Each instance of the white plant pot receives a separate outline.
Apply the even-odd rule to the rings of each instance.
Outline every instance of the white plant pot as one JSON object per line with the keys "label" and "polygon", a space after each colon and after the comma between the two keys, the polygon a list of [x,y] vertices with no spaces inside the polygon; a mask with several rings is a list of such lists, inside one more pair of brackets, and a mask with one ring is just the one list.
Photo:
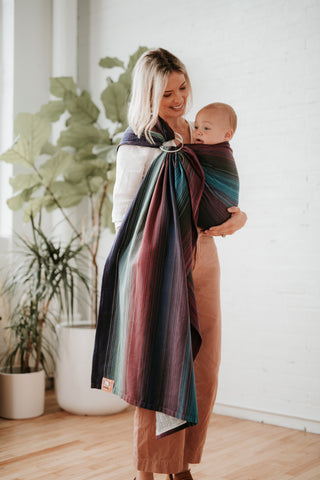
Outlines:
{"label": "white plant pot", "polygon": [[45,399],[45,374],[43,370],[39,371],[35,371],[28,373],[19,373],[20,369],[18,367],[14,367],[13,373],[7,373],[6,369],[0,370],[0,416],[9,419],[25,419],[39,416],[44,413]]}
{"label": "white plant pot", "polygon": [[58,339],[58,353],[56,367],[55,387],[57,402],[62,409],[74,414],[87,415],[106,415],[118,413],[125,409],[128,405],[125,401],[110,393],[101,390],[91,389],[91,370],[94,345],[95,330],[83,324],[79,323],[74,325],[63,324],[57,325]]}

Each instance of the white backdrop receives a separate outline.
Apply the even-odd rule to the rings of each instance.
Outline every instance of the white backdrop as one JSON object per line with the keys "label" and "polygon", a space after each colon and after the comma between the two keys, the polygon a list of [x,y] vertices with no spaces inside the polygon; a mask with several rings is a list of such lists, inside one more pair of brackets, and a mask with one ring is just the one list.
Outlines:
{"label": "white backdrop", "polygon": [[[319,241],[320,173],[319,151],[320,99],[320,2],[316,0],[191,0],[163,0],[157,4],[148,0],[78,0],[78,79],[81,86],[90,90],[96,100],[104,87],[106,72],[98,66],[99,59],[107,55],[119,57],[125,61],[140,45],[168,48],[187,65],[194,89],[194,106],[188,117],[192,118],[200,106],[213,101],[229,102],[237,112],[240,125],[232,143],[241,179],[240,205],[248,214],[248,226],[231,237],[217,240],[222,270],[223,348],[220,382],[216,411],[320,432],[320,275]],[[34,111],[45,101],[53,55],[56,46],[52,33],[52,5],[71,5],[61,0],[27,0],[16,0],[14,111]],[[101,250],[101,265],[107,252]],[[68,54],[68,41],[64,50]]]}
{"label": "white backdrop", "polygon": [[125,59],[140,45],[166,48],[175,53],[187,66],[194,89],[194,106],[189,115],[190,119],[201,105],[214,101],[230,102],[238,113],[239,127],[232,143],[241,179],[241,207],[248,213],[247,227],[233,236],[217,242],[222,267],[223,350],[217,410],[258,419],[318,430],[320,425],[304,420],[299,424],[294,417],[320,421],[320,312],[319,249],[320,163],[318,159],[320,115],[320,3],[312,0],[275,1],[263,0],[201,0],[197,2],[185,0],[163,0],[158,4],[145,0],[121,1],[91,0],[86,19],[80,31],[79,71],[86,71],[87,86],[98,95],[105,83],[105,72],[97,66],[99,58],[109,55]]}

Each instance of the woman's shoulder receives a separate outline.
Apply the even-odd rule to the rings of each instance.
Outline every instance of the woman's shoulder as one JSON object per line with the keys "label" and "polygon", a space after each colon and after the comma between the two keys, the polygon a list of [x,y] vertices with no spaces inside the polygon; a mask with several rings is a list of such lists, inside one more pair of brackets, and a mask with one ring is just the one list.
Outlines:
{"label": "woman's shoulder", "polygon": [[159,148],[151,148],[143,146],[131,145],[123,144],[118,148],[117,157],[117,162],[128,164],[134,164],[143,166],[153,160],[159,153]]}

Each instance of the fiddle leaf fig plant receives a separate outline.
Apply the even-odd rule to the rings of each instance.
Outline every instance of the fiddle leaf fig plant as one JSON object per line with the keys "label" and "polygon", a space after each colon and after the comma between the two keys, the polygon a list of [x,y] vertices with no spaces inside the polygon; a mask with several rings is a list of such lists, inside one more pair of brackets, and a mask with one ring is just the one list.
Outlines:
{"label": "fiddle leaf fig plant", "polygon": [[[99,65],[114,76],[118,73],[117,79],[107,76],[107,85],[100,95],[103,111],[93,100],[89,92],[85,90],[81,91],[71,77],[50,78],[50,94],[56,98],[43,105],[36,114],[24,113],[18,114],[15,121],[16,141],[10,149],[0,156],[0,160],[20,166],[19,171],[10,181],[14,194],[7,202],[12,211],[23,209],[23,219],[26,223],[44,211],[59,210],[64,220],[69,226],[73,235],[81,236],[84,247],[88,250],[92,270],[91,281],[91,324],[95,325],[97,317],[98,293],[98,270],[97,257],[102,230],[106,228],[114,230],[111,218],[113,185],[115,180],[115,171],[116,149],[122,133],[127,127],[127,113],[131,84],[132,71],[137,60],[147,48],[141,46],[129,59],[127,65],[117,58],[109,57],[101,59]],[[84,201],[87,203],[87,208],[80,208],[86,212],[80,222],[75,221],[72,208]],[[65,122],[55,143],[51,141],[52,126],[57,122]]]}

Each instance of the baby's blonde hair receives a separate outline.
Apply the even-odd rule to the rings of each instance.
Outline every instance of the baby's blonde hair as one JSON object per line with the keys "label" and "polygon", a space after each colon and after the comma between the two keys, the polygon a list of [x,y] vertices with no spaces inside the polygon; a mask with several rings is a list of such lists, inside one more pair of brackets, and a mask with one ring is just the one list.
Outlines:
{"label": "baby's blonde hair", "polygon": [[[166,87],[169,75],[174,72],[180,72],[184,74],[189,91],[188,104],[190,103],[192,94],[190,80],[185,66],[177,57],[165,49],[160,48],[155,50],[149,50],[142,55],[136,64],[134,69],[131,99],[128,112],[128,121],[135,134],[140,137],[143,131],[151,130],[156,123],[159,113],[160,104]],[[146,136],[150,143],[154,143],[150,135],[146,131]]]}
{"label": "baby's blonde hair", "polygon": [[208,109],[213,110],[218,110],[222,111],[226,114],[228,121],[229,124],[234,133],[235,133],[237,126],[237,116],[233,108],[229,105],[224,103],[216,102],[207,105],[200,110],[204,110]]}

